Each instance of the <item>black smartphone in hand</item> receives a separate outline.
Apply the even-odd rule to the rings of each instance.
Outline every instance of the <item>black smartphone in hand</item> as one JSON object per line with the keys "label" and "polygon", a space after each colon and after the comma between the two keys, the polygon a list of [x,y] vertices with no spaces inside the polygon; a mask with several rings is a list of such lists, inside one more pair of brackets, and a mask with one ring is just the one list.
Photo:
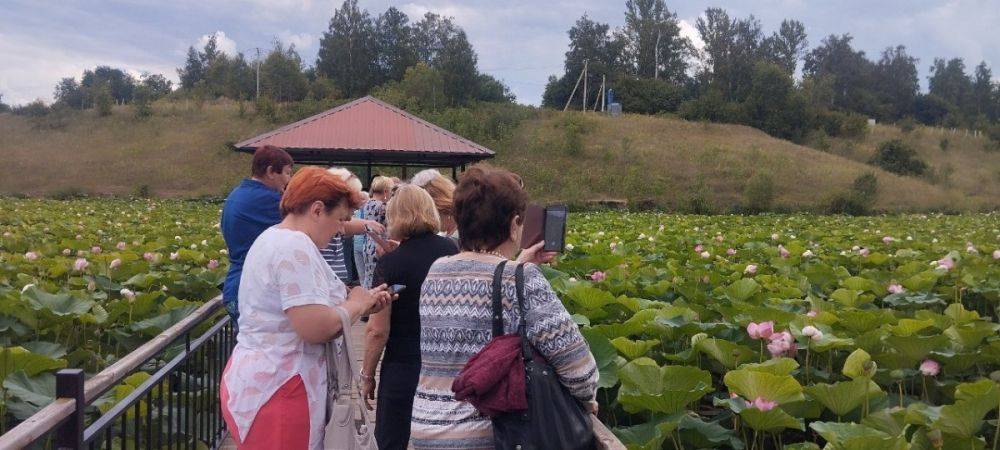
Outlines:
{"label": "black smartphone in hand", "polygon": [[544,239],[543,250],[547,251],[562,252],[565,246],[566,224],[568,216],[568,208],[564,205],[551,205],[545,208],[544,213],[543,230]]}
{"label": "black smartphone in hand", "polygon": [[397,294],[406,289],[406,286],[402,284],[393,284],[395,285],[391,285],[388,289],[389,294]]}

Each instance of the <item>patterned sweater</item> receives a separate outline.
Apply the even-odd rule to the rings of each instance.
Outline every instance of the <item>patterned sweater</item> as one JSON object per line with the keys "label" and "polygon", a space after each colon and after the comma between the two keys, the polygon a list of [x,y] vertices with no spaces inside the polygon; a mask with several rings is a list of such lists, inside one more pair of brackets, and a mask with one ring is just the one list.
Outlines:
{"label": "patterned sweater", "polygon": [[[481,350],[492,338],[491,305],[492,279],[496,264],[454,256],[439,259],[432,265],[421,290],[420,305],[422,366],[413,405],[411,428],[412,445],[417,449],[493,449],[493,435],[490,419],[479,414],[471,404],[455,400],[451,387],[454,379],[470,358]],[[598,374],[596,362],[578,328],[537,266],[525,265],[525,291],[526,332],[529,340],[554,368],[572,395],[585,402],[593,400],[596,393]],[[516,264],[509,263],[505,270],[502,285],[503,320],[505,333],[514,333],[520,319],[516,301],[514,273]]]}

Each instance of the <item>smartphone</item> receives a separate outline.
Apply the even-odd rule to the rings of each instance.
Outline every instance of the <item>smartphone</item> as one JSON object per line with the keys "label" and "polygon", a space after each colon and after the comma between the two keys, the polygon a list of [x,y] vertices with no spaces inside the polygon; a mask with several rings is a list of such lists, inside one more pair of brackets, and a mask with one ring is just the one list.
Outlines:
{"label": "smartphone", "polygon": [[397,294],[401,292],[406,289],[406,286],[402,284],[394,284],[389,287],[388,290],[391,294]]}
{"label": "smartphone", "polygon": [[564,205],[551,205],[545,208],[543,225],[544,235],[544,241],[543,250],[548,251],[562,252],[565,246],[566,224],[568,216],[568,208]]}
{"label": "smartphone", "polygon": [[543,227],[545,216],[545,208],[536,204],[529,204],[524,214],[521,242],[522,249],[529,248],[544,239],[543,231]]}

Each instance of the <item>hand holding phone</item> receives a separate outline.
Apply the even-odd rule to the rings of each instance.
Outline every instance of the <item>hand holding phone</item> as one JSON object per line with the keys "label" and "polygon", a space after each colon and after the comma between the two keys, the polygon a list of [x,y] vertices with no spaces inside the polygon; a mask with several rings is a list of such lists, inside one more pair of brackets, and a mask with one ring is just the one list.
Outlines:
{"label": "hand holding phone", "polygon": [[404,290],[406,289],[406,285],[400,284],[394,284],[389,287],[388,290],[391,294],[398,294]]}

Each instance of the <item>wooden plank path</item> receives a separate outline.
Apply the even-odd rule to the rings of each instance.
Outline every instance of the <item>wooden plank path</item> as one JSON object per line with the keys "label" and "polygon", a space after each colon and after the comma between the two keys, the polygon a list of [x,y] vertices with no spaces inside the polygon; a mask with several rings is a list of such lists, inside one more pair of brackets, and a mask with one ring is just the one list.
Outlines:
{"label": "wooden plank path", "polygon": [[[352,333],[354,352],[358,366],[360,369],[364,356],[364,343],[366,322],[359,321],[352,326]],[[236,445],[231,436],[227,436],[218,449],[221,450],[236,450]],[[369,412],[370,418],[370,423],[374,424],[375,411]],[[357,394],[355,390],[351,396],[357,399]],[[377,369],[375,375],[378,380],[379,371]],[[372,406],[375,407],[374,400]]]}

